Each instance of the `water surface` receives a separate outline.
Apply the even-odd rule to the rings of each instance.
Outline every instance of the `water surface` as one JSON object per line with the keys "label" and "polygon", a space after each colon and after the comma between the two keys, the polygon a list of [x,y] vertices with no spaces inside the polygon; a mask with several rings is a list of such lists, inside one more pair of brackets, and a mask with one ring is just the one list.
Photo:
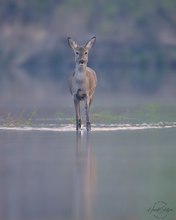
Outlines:
{"label": "water surface", "polygon": [[0,127],[0,220],[7,220],[81,220],[111,220],[122,219],[126,220],[151,219],[157,218],[153,215],[158,213],[148,211],[157,201],[164,201],[171,210],[167,213],[159,213],[166,214],[165,219],[175,219],[176,213],[176,197],[175,193],[176,177],[175,173],[176,167],[175,157],[176,153],[175,143],[176,141],[176,129],[175,123],[164,123],[139,124],[129,124],[93,125],[91,134],[87,135],[85,128],[77,134],[73,125],[50,126],[22,127]]}

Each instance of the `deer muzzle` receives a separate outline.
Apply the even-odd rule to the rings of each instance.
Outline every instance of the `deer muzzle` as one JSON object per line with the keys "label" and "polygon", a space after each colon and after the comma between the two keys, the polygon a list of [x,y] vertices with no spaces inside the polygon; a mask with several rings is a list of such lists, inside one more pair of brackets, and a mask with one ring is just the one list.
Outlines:
{"label": "deer muzzle", "polygon": [[86,63],[85,60],[81,59],[79,62],[80,65],[82,65]]}

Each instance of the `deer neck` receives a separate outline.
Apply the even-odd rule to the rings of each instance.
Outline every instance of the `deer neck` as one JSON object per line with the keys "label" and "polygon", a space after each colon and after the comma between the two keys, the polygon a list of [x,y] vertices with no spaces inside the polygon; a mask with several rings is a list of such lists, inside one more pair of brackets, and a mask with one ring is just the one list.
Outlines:
{"label": "deer neck", "polygon": [[75,72],[75,76],[77,77],[78,75],[78,77],[86,75],[85,74],[87,66],[85,65],[76,65]]}

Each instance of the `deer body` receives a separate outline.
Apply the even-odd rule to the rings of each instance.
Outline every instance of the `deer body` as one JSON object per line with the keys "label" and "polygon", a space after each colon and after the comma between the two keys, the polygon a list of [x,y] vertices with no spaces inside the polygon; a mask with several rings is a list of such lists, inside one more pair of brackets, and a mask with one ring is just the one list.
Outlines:
{"label": "deer body", "polygon": [[90,41],[89,41],[83,46],[78,46],[77,43],[70,38],[68,38],[68,43],[69,45],[73,50],[75,54],[75,62],[76,64],[74,73],[71,76],[69,80],[69,88],[71,93],[73,97],[75,107],[76,117],[76,130],[77,130],[82,127],[81,126],[80,104],[80,101],[84,101],[85,106],[86,120],[86,127],[88,132],[91,128],[90,119],[90,106],[92,102],[94,92],[96,87],[97,81],[97,79],[95,71],[87,66],[88,60],[88,53],[90,49],[94,44],[96,39],[94,36]]}

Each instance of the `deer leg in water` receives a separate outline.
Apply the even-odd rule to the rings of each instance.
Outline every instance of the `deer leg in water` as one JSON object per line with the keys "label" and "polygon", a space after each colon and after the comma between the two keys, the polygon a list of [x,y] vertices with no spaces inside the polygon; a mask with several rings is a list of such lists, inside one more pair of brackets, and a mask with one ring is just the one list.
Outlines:
{"label": "deer leg in water", "polygon": [[87,131],[90,131],[91,129],[90,117],[89,112],[90,110],[88,102],[89,103],[87,96],[85,99],[85,106],[86,120],[86,127]]}
{"label": "deer leg in water", "polygon": [[81,124],[80,109],[80,101],[75,98],[74,101],[75,108],[76,118],[76,130],[80,130],[78,129],[81,128]]}

